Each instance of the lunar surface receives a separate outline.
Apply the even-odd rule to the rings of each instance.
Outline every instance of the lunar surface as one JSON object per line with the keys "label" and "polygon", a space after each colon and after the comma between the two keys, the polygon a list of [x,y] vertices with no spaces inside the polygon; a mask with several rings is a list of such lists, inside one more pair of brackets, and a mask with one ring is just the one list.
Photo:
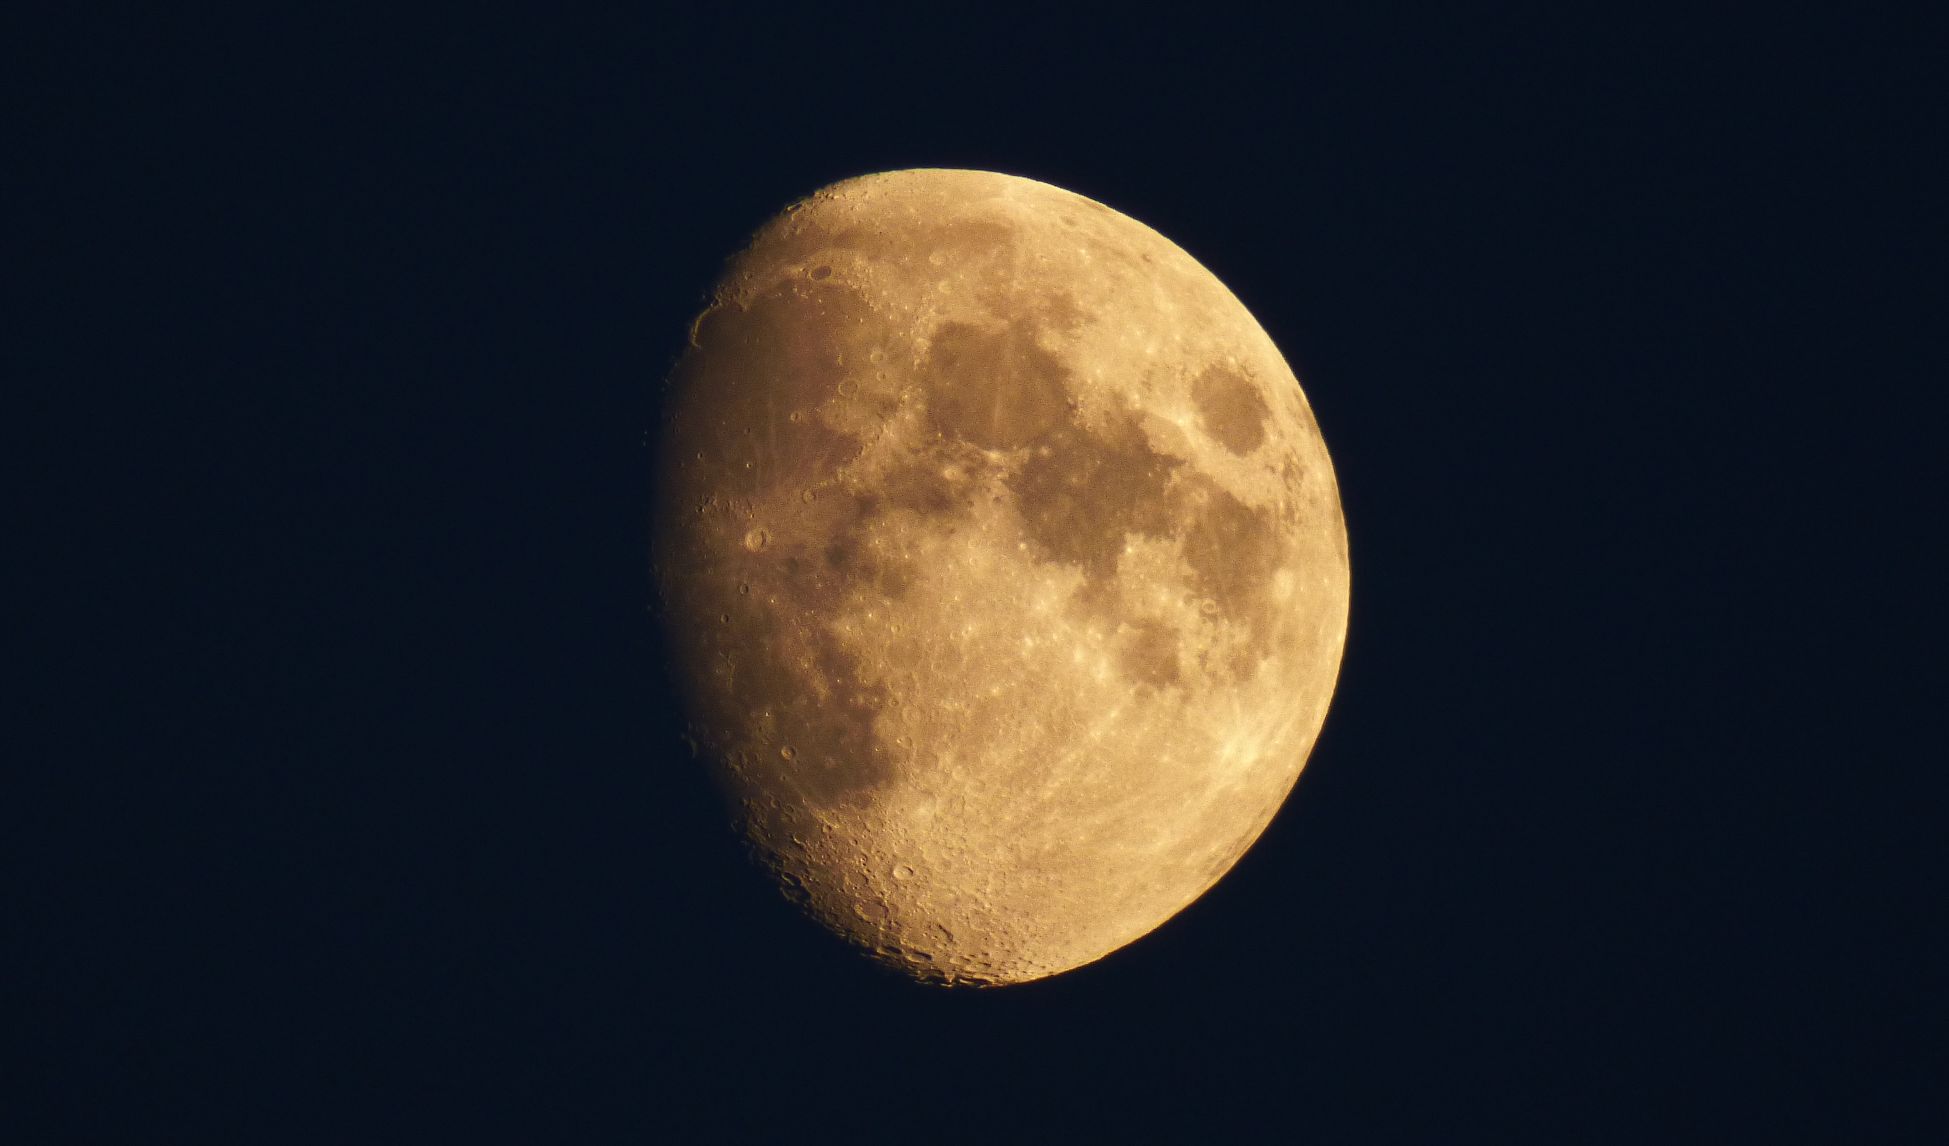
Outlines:
{"label": "lunar surface", "polygon": [[1342,652],[1350,586],[1345,532],[1333,471],[1316,422],[1289,366],[1247,310],[1214,276],[1162,235],[1098,202],[1028,179],[971,170],[910,170],[861,177],[825,188],[771,220],[729,264],[670,379],[658,446],[654,575],[693,743],[719,774],[745,836],[789,897],[874,958],[926,982],[985,986],[1034,980],[1094,961],[1158,927],[1218,881],[1262,832],[1293,786],[1324,720]]}

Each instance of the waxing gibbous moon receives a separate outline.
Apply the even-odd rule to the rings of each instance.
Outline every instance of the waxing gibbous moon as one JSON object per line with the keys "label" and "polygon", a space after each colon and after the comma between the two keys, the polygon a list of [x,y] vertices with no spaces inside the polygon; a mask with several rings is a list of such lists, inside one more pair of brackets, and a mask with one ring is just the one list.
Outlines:
{"label": "waxing gibbous moon", "polygon": [[1035,980],[1089,963],[1152,931],[1216,883],[1263,831],[1294,784],[1325,718],[1343,646],[1350,588],[1345,528],[1327,448],[1294,375],[1260,325],[1216,277],[1158,232],[1093,200],[1029,179],[981,171],[925,169],[869,175],[827,187],[768,221],[728,266],[670,378],[658,440],[653,571],[691,740],[719,775],[745,836],[790,897],[873,958],[927,982],[985,986]]}

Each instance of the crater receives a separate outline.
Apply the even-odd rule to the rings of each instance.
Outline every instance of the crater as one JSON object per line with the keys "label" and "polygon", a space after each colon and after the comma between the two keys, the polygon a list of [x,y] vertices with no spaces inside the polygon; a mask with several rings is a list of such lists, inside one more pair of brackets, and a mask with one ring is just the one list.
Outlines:
{"label": "crater", "polygon": [[1232,453],[1243,456],[1258,448],[1266,436],[1266,424],[1270,411],[1261,393],[1250,377],[1237,369],[1226,365],[1213,365],[1204,370],[1192,381],[1191,394],[1199,414],[1200,423],[1206,433]]}

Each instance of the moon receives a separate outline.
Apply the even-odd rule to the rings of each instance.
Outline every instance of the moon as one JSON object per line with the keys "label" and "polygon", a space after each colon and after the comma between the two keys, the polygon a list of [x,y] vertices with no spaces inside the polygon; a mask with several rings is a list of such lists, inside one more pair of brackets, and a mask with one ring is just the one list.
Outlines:
{"label": "moon", "polygon": [[721,781],[744,837],[790,898],[873,959],[929,984],[984,986],[1027,982],[1088,964],[1156,929],[1219,880],[1262,833],[1294,785],[1324,721],[1344,645],[1349,587],[1347,541],[1336,481],[1320,431],[1295,376],[1263,329],[1218,278],[1155,230],[1086,197],[1026,178],[972,170],[913,169],[847,179],[786,208],[732,258],[668,380],[657,438],[652,573],[691,743]]}

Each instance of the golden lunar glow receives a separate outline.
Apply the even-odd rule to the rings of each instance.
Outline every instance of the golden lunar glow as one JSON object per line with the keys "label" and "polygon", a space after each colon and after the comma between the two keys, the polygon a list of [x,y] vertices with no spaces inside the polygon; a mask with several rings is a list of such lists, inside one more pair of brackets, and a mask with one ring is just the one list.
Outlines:
{"label": "golden lunar glow", "polygon": [[1262,832],[1293,785],[1324,719],[1342,651],[1348,602],[1347,544],[1334,475],[1319,431],[1294,375],[1253,317],[1213,275],[1159,233],[1094,201],[1036,181],[987,172],[927,169],[870,175],[830,186],[771,220],[729,265],[673,374],[659,447],[655,575],[693,741],[719,772],[748,839],[792,899],[879,960],[929,982],[984,985],[1030,981],[1093,961],[1156,928],[1218,880]]}

